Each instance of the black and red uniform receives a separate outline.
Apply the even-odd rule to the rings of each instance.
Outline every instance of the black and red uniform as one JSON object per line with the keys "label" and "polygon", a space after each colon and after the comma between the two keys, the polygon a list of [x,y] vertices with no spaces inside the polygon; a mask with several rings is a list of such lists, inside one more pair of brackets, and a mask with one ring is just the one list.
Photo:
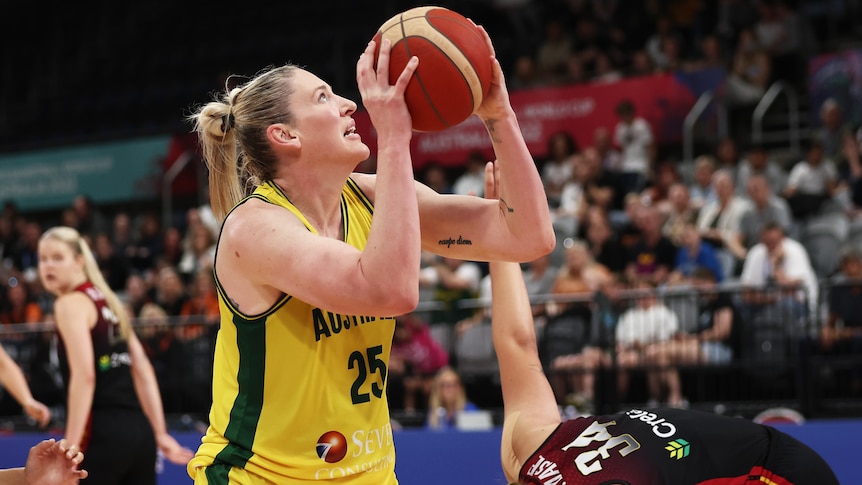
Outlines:
{"label": "black and red uniform", "polygon": [[831,469],[817,453],[794,438],[778,430],[743,419],[702,412],[672,409],[631,410],[617,414],[576,418],[562,423],[520,469],[520,483],[527,485],[645,485],[659,484],[680,485],[698,484],[705,485],[837,485],[838,481]]}
{"label": "black and red uniform", "polygon": [[[81,447],[85,457],[81,467],[90,473],[85,483],[89,485],[106,484],[123,484],[148,485],[156,483],[156,444],[153,430],[139,403],[131,374],[131,361],[126,340],[122,339],[117,317],[107,304],[103,293],[88,281],[75,289],[87,295],[93,302],[97,311],[98,321],[91,331],[96,380],[91,410]],[[60,338],[59,354],[65,380],[68,386],[69,371],[65,345]]]}

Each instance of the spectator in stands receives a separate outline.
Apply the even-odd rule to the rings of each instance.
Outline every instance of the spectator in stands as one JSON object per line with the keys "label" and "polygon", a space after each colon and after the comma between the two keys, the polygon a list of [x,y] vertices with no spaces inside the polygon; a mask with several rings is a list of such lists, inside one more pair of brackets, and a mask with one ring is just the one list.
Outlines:
{"label": "spectator in stands", "polygon": [[728,103],[732,105],[753,105],[760,100],[770,82],[772,74],[771,58],[759,44],[753,31],[748,27],[739,32],[735,51],[732,62],[731,69],[726,81],[726,94]]}
{"label": "spectator in stands", "polygon": [[593,133],[593,146],[604,170],[615,173],[619,171],[621,167],[621,154],[613,145],[613,141],[610,130],[606,127],[600,126],[595,129]]}
{"label": "spectator in stands", "polygon": [[582,234],[593,260],[607,268],[614,275],[621,274],[624,270],[627,257],[623,248],[615,236],[605,211],[598,207],[591,207],[586,214],[585,223],[581,225]]}
{"label": "spectator in stands", "polygon": [[449,194],[454,193],[448,174],[444,166],[439,161],[433,160],[426,163],[421,170],[420,181],[435,191],[440,194]]}
{"label": "spectator in stands", "polygon": [[631,57],[631,65],[627,74],[632,77],[649,76],[659,72],[647,50],[636,50]]}
{"label": "spectator in stands", "polygon": [[433,289],[433,300],[444,305],[444,309],[433,311],[429,324],[445,323],[454,326],[460,321],[472,315],[472,310],[457,307],[459,301],[476,298],[478,294],[480,281],[482,277],[481,267],[475,262],[440,256],[434,256],[431,264],[421,270],[419,276],[419,286]]}
{"label": "spectator in stands", "polygon": [[624,193],[635,192],[640,192],[643,188],[652,169],[654,154],[654,141],[652,129],[647,121],[643,118],[638,116],[633,102],[629,100],[624,100],[617,105],[615,110],[619,120],[615,127],[614,139],[621,151],[621,162],[620,166],[621,178],[620,188]]}
{"label": "spectator in stands", "polygon": [[823,144],[817,140],[810,140],[805,159],[797,163],[792,169],[788,178],[787,184],[782,193],[787,200],[794,218],[802,220],[821,212],[824,207],[824,203],[832,198],[838,187],[838,174],[834,164],[831,160],[825,159]]}
{"label": "spectator in stands", "polygon": [[747,189],[749,180],[756,175],[763,176],[766,180],[772,193],[781,195],[784,191],[787,183],[787,174],[784,170],[775,160],[771,158],[765,146],[761,143],[752,143],[749,147],[746,153],[746,157],[740,162],[736,177],[737,186],[739,191],[744,193]]}
{"label": "spectator in stands", "polygon": [[688,187],[684,183],[678,182],[671,185],[668,191],[668,197],[667,204],[664,205],[665,210],[664,215],[664,223],[662,227],[662,234],[670,240],[674,245],[680,246],[685,226],[696,223],[697,211],[692,205]]}
{"label": "spectator in stands", "polygon": [[859,156],[862,151],[862,127],[859,130],[858,140],[850,133],[845,134],[842,147],[844,158],[846,162],[842,169],[843,173],[842,177],[845,184],[847,185],[845,206],[849,209],[850,215],[855,217],[862,206],[862,157]]}
{"label": "spectator in stands", "polygon": [[508,86],[513,90],[522,90],[535,88],[544,86],[545,84],[542,79],[536,64],[536,59],[531,55],[525,54],[517,57],[514,62],[514,67],[508,81]]}
{"label": "spectator in stands", "polygon": [[[559,268],[555,267],[550,264],[550,255],[544,255],[528,263],[526,267],[523,271],[523,275],[528,294],[532,298],[536,296],[550,294],[555,283]],[[537,322],[541,322],[545,314],[546,305],[542,303],[535,303],[533,306],[533,315]]]}
{"label": "spectator in stands", "polygon": [[565,85],[574,85],[586,83],[590,81],[590,75],[582,55],[577,52],[573,52],[567,60],[564,81],[563,79]]}
{"label": "spectator in stands", "polygon": [[432,336],[428,324],[411,313],[397,318],[390,358],[389,373],[387,385],[393,387],[392,393],[401,392],[403,399],[393,403],[408,412],[414,412],[427,405],[429,393],[434,377],[441,369],[449,364],[449,354]]}
{"label": "spectator in stands", "polygon": [[825,157],[834,161],[842,157],[844,138],[848,133],[852,133],[850,126],[844,123],[844,116],[838,101],[834,98],[828,98],[820,105],[819,116],[821,126],[814,131],[813,135],[814,139],[818,140],[822,143]]}
{"label": "spectator in stands", "polygon": [[[575,156],[578,152],[578,148],[573,136],[568,131],[557,131],[550,136],[547,143],[547,158],[542,162],[541,176],[548,199],[549,207],[553,209],[559,207],[563,186],[573,177]],[[484,185],[484,171],[479,182]]]}
{"label": "spectator in stands", "polygon": [[713,245],[718,252],[724,269],[725,277],[734,274],[737,263],[745,257],[746,252],[740,242],[740,220],[748,205],[746,200],[736,195],[732,175],[728,172],[720,170],[713,175],[713,186],[718,199],[714,202],[708,203],[700,210],[697,221],[697,226],[701,233],[703,240]]}
{"label": "spectator in stands", "polygon": [[[608,268],[594,260],[586,244],[581,241],[567,239],[564,243],[566,248],[564,264],[557,273],[550,294],[564,296],[587,295],[603,289],[612,281],[612,274]],[[561,301],[549,302],[546,313],[550,316],[556,316],[564,313],[574,308],[584,308],[583,302],[577,303],[564,302],[564,297]]]}
{"label": "spectator in stands", "polygon": [[714,158],[709,155],[701,155],[694,160],[693,181],[689,188],[691,203],[695,210],[699,210],[705,205],[717,201],[717,198],[712,181],[716,168],[716,163]]}
{"label": "spectator in stands", "polygon": [[162,255],[164,238],[160,221],[155,213],[147,212],[142,217],[139,236],[133,241],[129,248],[129,256],[133,269],[137,271],[144,271],[154,268]]}
{"label": "spectator in stands", "polygon": [[640,231],[640,239],[632,248],[629,253],[625,271],[627,279],[631,282],[642,280],[646,280],[655,285],[663,284],[666,280],[675,265],[677,249],[669,239],[662,234],[662,219],[656,207],[643,207],[638,213],[637,226]]}
{"label": "spectator in stands", "polygon": [[[561,350],[557,344],[553,353],[545,350],[543,357],[549,361],[550,369],[557,371],[550,376],[550,380],[558,396],[566,396],[570,387],[581,398],[592,400],[593,376],[586,373],[581,366],[588,365],[584,361],[586,357],[579,355],[583,345],[592,343],[596,336],[590,335],[590,325],[593,309],[592,298],[596,293],[607,289],[613,282],[613,276],[609,269],[594,260],[586,245],[582,241],[566,240],[565,262],[557,274],[551,293],[558,297],[546,305],[547,324],[546,329],[555,323],[568,326],[580,326],[569,330],[568,334],[583,334],[583,339],[570,338],[570,344]],[[592,353],[588,352],[588,356],[592,357]],[[564,355],[554,355],[560,352]]]}
{"label": "spectator in stands", "polygon": [[740,277],[740,283],[749,289],[743,295],[744,304],[741,309],[745,321],[752,321],[759,313],[770,312],[776,318],[786,317],[789,323],[805,315],[807,309],[806,304],[811,308],[815,307],[818,295],[817,277],[804,247],[798,242],[786,236],[778,224],[772,222],[766,224],[761,235],[761,241],[749,250],[745,259]]}
{"label": "spectator in stands", "polygon": [[680,181],[680,176],[677,169],[677,163],[672,160],[664,160],[656,164],[655,172],[654,176],[642,192],[641,196],[644,204],[654,206],[663,214],[667,214],[667,199],[670,186]]}
{"label": "spectator in stands", "polygon": [[22,273],[22,278],[26,281],[32,281],[37,279],[38,251],[38,240],[42,233],[42,227],[40,223],[33,220],[26,220],[20,232],[21,236],[11,255],[12,262],[12,266],[17,269]]}
{"label": "spectator in stands", "polygon": [[158,271],[155,292],[155,303],[163,309],[168,316],[175,316],[180,315],[183,307],[188,299],[188,294],[179,273],[174,267],[169,266],[165,266]]}
{"label": "spectator in stands", "polygon": [[672,21],[670,17],[666,15],[661,15],[656,18],[656,27],[652,34],[646,42],[645,49],[657,69],[664,71],[670,69],[671,60],[666,49],[668,43],[668,39],[674,39],[678,42],[680,39],[678,34],[674,29]]}
{"label": "spectator in stands", "polygon": [[649,345],[645,352],[647,362],[658,369],[654,377],[658,382],[652,385],[659,387],[659,393],[666,390],[666,402],[669,407],[687,407],[688,403],[683,395],[679,372],[676,366],[695,365],[723,365],[731,362],[735,351],[738,351],[740,328],[730,295],[717,289],[714,271],[706,268],[696,268],[691,275],[690,282],[699,294],[698,318],[694,327],[688,332],[682,331],[675,333],[672,339]]}
{"label": "spectator in stands", "polygon": [[594,73],[591,81],[598,84],[603,83],[612,83],[620,81],[623,77],[623,73],[608,54],[602,51],[596,52],[594,63]]}
{"label": "spectator in stands", "polygon": [[791,213],[786,201],[782,198],[774,195],[766,178],[762,175],[757,174],[748,179],[748,196],[749,204],[747,209],[740,218],[740,236],[742,246],[747,250],[759,242],[764,227],[771,222],[780,226],[786,234],[791,228]]}
{"label": "spectator in stands", "polygon": [[154,297],[152,289],[145,278],[141,274],[133,273],[127,279],[125,284],[124,301],[126,307],[132,319],[139,318],[144,307],[149,304],[153,304]]}
{"label": "spectator in stands", "polygon": [[759,19],[754,26],[754,31],[758,42],[770,57],[773,68],[773,80],[784,80],[795,83],[800,73],[798,53],[800,46],[800,36],[803,31],[796,21],[796,14],[789,7],[786,0],[768,1],[758,2]]}
{"label": "spectator in stands", "polygon": [[702,240],[698,228],[693,222],[684,226],[675,265],[667,281],[673,284],[688,283],[694,277],[696,269],[705,269],[713,273],[712,277],[713,281],[721,282],[724,278],[724,271],[712,245]]}
{"label": "spectator in stands", "polygon": [[569,57],[573,51],[573,47],[571,39],[567,34],[566,30],[561,20],[557,18],[552,18],[547,20],[545,28],[545,37],[539,46],[536,57],[537,61],[537,67],[541,78],[548,84],[559,84],[563,75],[566,70],[566,64]]}
{"label": "spectator in stands", "polygon": [[428,403],[428,417],[426,423],[426,428],[435,430],[456,428],[459,413],[477,411],[479,408],[467,398],[466,392],[459,374],[452,367],[444,367],[438,371],[434,378],[429,394]]}
{"label": "spectator in stands", "polygon": [[134,254],[134,236],[132,232],[132,226],[131,219],[127,212],[119,211],[113,218],[110,238],[115,246],[115,252],[130,261]]}
{"label": "spectator in stands", "polygon": [[482,197],[484,190],[484,179],[485,165],[487,160],[484,154],[480,151],[473,151],[468,154],[465,165],[465,171],[455,179],[452,190],[454,194],[465,195],[473,195],[478,197]]}
{"label": "spectator in stands", "polygon": [[[858,356],[862,355],[862,253],[858,248],[850,247],[844,251],[841,261],[841,273],[830,283],[828,297],[828,312],[827,317],[820,330],[818,344],[816,352],[825,355],[851,355]],[[849,385],[853,394],[862,394],[862,366],[858,365],[851,371]]]}
{"label": "spectator in stands", "polygon": [[582,153],[579,161],[583,166],[584,201],[586,205],[598,207],[605,211],[614,210],[619,206],[616,201],[618,178],[616,173],[605,167],[602,154],[596,147],[588,147]]}
{"label": "spectator in stands", "polygon": [[183,235],[178,227],[170,227],[163,231],[163,240],[161,246],[161,253],[159,257],[155,262],[155,267],[158,268],[165,266],[172,266],[176,267],[180,262],[187,247],[184,245],[185,239]]}
{"label": "spectator in stands", "polygon": [[204,324],[217,326],[219,318],[219,309],[217,292],[211,264],[198,269],[188,289],[189,298],[184,303],[179,313],[182,317],[197,317],[198,324],[184,325],[177,329],[181,338],[188,339],[195,338],[204,332]]}
{"label": "spectator in stands", "polygon": [[730,171],[736,179],[740,162],[739,148],[735,139],[731,136],[726,136],[721,138],[716,147],[715,152],[714,163],[715,169],[720,169]]}
{"label": "spectator in stands", "polygon": [[[629,388],[629,370],[647,364],[648,350],[651,345],[669,341],[679,329],[679,323],[676,315],[656,298],[656,286],[648,280],[639,280],[632,285],[635,301],[632,307],[621,315],[615,329],[616,363],[620,371],[618,375],[618,392],[624,400]],[[647,378],[649,401],[648,406],[655,407],[661,398],[659,371],[655,369],[647,369]],[[605,355],[604,360],[609,360]]]}
{"label": "spectator in stands", "polygon": [[42,323],[43,319],[43,313],[39,305],[32,297],[28,283],[13,276],[8,279],[7,286],[7,294],[4,306],[0,312],[0,323],[6,324]]}
{"label": "spectator in stands", "polygon": [[726,60],[721,42],[718,36],[714,34],[708,34],[701,39],[699,53],[698,57],[686,63],[686,69],[693,71],[711,69],[720,69],[725,70],[727,66],[727,60]]}
{"label": "spectator in stands", "polygon": [[80,194],[74,197],[71,207],[77,216],[77,228],[80,233],[86,236],[92,237],[98,233],[109,230],[109,222],[105,216],[88,195]]}
{"label": "spectator in stands", "polygon": [[190,228],[191,234],[190,246],[184,248],[179,261],[176,267],[184,282],[188,283],[192,281],[197,273],[203,268],[212,268],[214,262],[216,246],[216,238],[210,230],[204,226],[195,226]]}
{"label": "spectator in stands", "polygon": [[583,154],[575,154],[571,162],[573,169],[572,176],[563,184],[558,205],[550,209],[555,233],[570,237],[575,234],[578,223],[583,217],[584,213],[589,205],[585,185],[588,179],[590,170]]}
{"label": "spectator in stands", "polygon": [[109,235],[104,232],[100,232],[95,235],[94,242],[94,257],[110,288],[115,291],[122,291],[125,287],[127,279],[131,271],[131,267],[127,258],[123,255],[116,252],[116,247],[111,240]]}

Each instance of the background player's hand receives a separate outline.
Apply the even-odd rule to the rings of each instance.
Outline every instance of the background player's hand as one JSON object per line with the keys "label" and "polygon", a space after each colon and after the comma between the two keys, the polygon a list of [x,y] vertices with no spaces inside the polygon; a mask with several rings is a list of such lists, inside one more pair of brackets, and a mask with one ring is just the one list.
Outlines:
{"label": "background player's hand", "polygon": [[48,423],[50,421],[51,415],[50,409],[44,404],[34,399],[29,399],[31,400],[23,404],[23,408],[26,414],[37,422],[43,429]]}
{"label": "background player's hand", "polygon": [[57,442],[52,438],[41,442],[31,448],[25,466],[25,480],[28,485],[69,485],[77,483],[88,476],[87,471],[77,469],[84,458],[77,445],[70,445],[64,440]]}
{"label": "background player's hand", "polygon": [[499,62],[496,57],[494,48],[489,35],[482,26],[478,26],[484,37],[492,56],[492,74],[490,87],[481,104],[475,113],[481,120],[498,119],[506,117],[512,114],[512,109],[507,88],[505,84],[505,78]]}
{"label": "background player's hand", "polygon": [[170,434],[164,433],[157,437],[157,444],[159,449],[164,455],[167,460],[178,465],[186,465],[194,455],[194,452],[178,443]]}
{"label": "background player's hand", "polygon": [[389,81],[390,55],[390,43],[389,39],[383,39],[380,46],[376,71],[374,66],[375,42],[371,40],[357,62],[357,82],[363,103],[380,138],[387,139],[393,136],[400,136],[409,141],[412,134],[412,120],[404,98],[407,85],[412,77],[419,63],[418,58],[414,56],[406,65],[393,86]]}

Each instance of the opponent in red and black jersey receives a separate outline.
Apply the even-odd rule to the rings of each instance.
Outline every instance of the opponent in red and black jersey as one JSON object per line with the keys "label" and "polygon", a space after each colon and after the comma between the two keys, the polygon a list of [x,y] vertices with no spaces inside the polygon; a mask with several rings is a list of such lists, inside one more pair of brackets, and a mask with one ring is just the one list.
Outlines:
{"label": "opponent in red and black jersey", "polygon": [[[84,293],[93,301],[97,311],[97,322],[90,332],[92,338],[96,380],[92,406],[92,410],[107,409],[140,409],[131,374],[131,361],[126,340],[121,337],[118,319],[108,305],[102,292],[88,281],[79,286],[74,290]],[[68,385],[69,373],[65,346],[59,338],[59,354],[65,380]]]}
{"label": "opponent in red and black jersey", "polygon": [[775,429],[742,419],[700,412],[671,409],[647,410],[632,409],[619,414],[583,417],[563,422],[521,468],[519,478],[523,485],[575,485],[660,484],[683,485],[692,484],[715,485],[772,484],[777,485],[838,484],[837,478],[818,454],[797,440]]}

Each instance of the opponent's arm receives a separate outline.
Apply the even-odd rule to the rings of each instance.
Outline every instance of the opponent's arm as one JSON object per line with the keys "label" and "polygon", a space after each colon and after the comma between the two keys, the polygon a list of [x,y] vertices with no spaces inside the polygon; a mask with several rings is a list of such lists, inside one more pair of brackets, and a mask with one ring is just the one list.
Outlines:
{"label": "opponent's arm", "polygon": [[69,369],[68,400],[65,438],[72,445],[79,446],[84,437],[91,410],[96,383],[94,353],[91,335],[91,323],[97,320],[96,308],[92,301],[82,292],[74,292],[58,297],[54,307],[57,327],[66,349]]}
{"label": "opponent's arm", "polygon": [[158,447],[169,461],[176,464],[185,465],[193,456],[193,451],[183,447],[168,433],[163,410],[161,397],[155,372],[137,336],[133,334],[128,337],[128,347],[131,360],[132,376],[136,393],[143,410],[149,421],[154,433]]}

